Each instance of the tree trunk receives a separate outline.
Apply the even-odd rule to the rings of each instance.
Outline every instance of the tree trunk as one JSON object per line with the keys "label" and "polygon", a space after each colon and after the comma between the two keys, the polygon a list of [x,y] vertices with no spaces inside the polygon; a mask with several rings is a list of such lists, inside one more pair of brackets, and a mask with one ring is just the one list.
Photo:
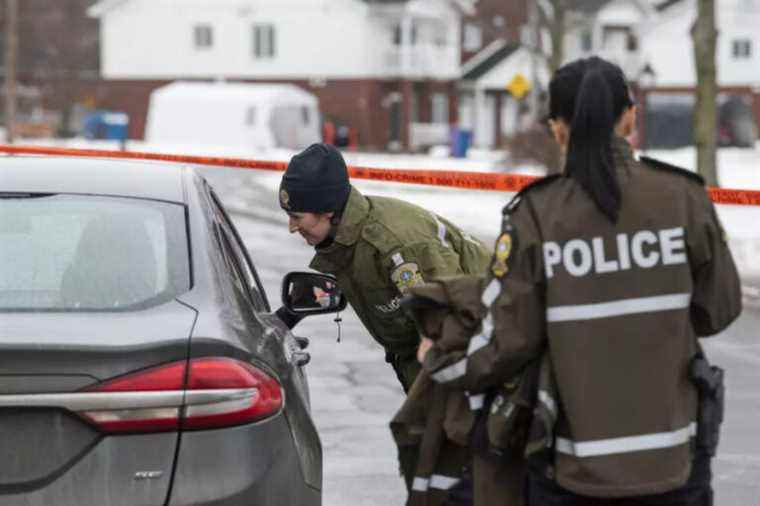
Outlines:
{"label": "tree trunk", "polygon": [[539,15],[539,24],[543,29],[547,29],[549,34],[551,47],[549,49],[549,53],[545,55],[545,62],[550,75],[553,75],[561,65],[564,59],[564,41],[566,30],[566,15],[567,9],[563,0],[548,0],[550,6],[548,10],[539,4],[536,8]]}
{"label": "tree trunk", "polygon": [[16,120],[16,76],[18,37],[18,9],[17,0],[6,0],[6,19],[5,60],[4,64],[5,68],[5,92],[6,96],[5,109],[5,113],[6,143],[13,143],[15,138]]}
{"label": "tree trunk", "polygon": [[550,76],[554,74],[562,64],[564,59],[564,43],[566,28],[566,12],[564,4],[562,0],[552,0],[554,10],[554,14],[550,30],[551,36],[552,51],[549,62],[549,68]]}
{"label": "tree trunk", "polygon": [[717,175],[716,146],[717,132],[717,108],[716,101],[717,95],[716,64],[715,59],[717,32],[715,21],[715,0],[697,0],[698,7],[697,18],[691,32],[693,43],[697,82],[694,118],[694,132],[697,155],[697,170],[709,186],[718,186]]}

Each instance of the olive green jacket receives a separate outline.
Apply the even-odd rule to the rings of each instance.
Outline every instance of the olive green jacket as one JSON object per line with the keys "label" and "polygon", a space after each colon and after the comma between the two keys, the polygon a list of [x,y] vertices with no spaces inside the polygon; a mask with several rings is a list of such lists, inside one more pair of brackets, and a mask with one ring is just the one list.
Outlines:
{"label": "olive green jacket", "polygon": [[374,339],[384,347],[407,391],[419,368],[414,358],[419,341],[419,335],[414,322],[400,307],[400,299],[407,289],[432,278],[460,274],[482,274],[487,267],[491,254],[481,243],[446,220],[418,206],[396,199],[380,197],[366,197],[353,187],[340,223],[334,231],[334,240],[329,246],[317,249],[310,267],[318,271],[335,275],[350,304]]}

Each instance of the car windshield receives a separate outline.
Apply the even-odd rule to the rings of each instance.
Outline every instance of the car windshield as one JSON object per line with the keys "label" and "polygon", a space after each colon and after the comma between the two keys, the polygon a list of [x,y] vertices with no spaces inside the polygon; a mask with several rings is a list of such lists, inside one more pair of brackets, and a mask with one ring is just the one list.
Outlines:
{"label": "car windshield", "polygon": [[168,301],[190,288],[189,256],[183,205],[129,198],[79,195],[0,195],[0,311],[120,311],[146,308]]}

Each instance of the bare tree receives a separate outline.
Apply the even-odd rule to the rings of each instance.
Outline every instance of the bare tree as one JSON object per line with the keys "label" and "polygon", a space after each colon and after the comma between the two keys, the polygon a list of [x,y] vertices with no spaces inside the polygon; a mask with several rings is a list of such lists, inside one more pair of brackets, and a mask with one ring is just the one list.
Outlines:
{"label": "bare tree", "polygon": [[18,45],[18,7],[17,0],[6,0],[6,32],[4,65],[5,69],[5,94],[6,96],[5,111],[6,142],[10,143],[14,143],[16,116],[16,72]]}
{"label": "bare tree", "polygon": [[715,58],[716,44],[718,34],[715,21],[715,0],[697,0],[698,9],[697,17],[691,31],[693,42],[697,77],[696,100],[694,119],[694,132],[697,151],[697,169],[708,185],[714,186],[718,185],[717,176],[716,147],[717,109],[716,99],[717,95],[716,64]]}
{"label": "bare tree", "polygon": [[539,25],[546,30],[549,36],[551,46],[548,52],[544,54],[549,72],[552,75],[561,65],[564,58],[564,47],[565,37],[567,30],[568,5],[567,0],[540,0],[536,1],[538,14]]}

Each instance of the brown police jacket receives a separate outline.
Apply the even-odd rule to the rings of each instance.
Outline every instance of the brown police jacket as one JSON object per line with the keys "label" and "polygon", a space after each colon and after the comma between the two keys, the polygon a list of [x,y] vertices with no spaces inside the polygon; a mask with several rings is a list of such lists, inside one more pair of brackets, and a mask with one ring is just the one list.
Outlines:
{"label": "brown police jacket", "polygon": [[[475,411],[470,409],[466,393],[458,389],[450,389],[431,380],[429,375],[423,371],[417,377],[404,403],[391,421],[391,430],[398,447],[415,446],[419,448],[414,479],[411,488],[408,506],[437,506],[445,503],[452,488],[459,484],[465,466],[471,467],[472,463],[468,445],[470,433],[475,419]],[[409,290],[419,303],[411,311],[421,333],[436,342],[440,349],[463,358],[470,337],[477,330],[482,311],[479,299],[483,278],[474,276],[460,276],[433,280]],[[458,301],[458,307],[450,306],[452,300]]]}
{"label": "brown police jacket", "polygon": [[396,199],[380,197],[366,197],[353,187],[331,246],[317,249],[310,266],[319,271],[334,274],[341,289],[366,328],[375,340],[384,347],[391,357],[401,357],[401,363],[394,363],[406,390],[410,387],[419,368],[415,357],[419,336],[413,320],[399,306],[400,297],[407,289],[435,277],[462,274],[482,274],[486,269],[491,254],[481,243],[448,221],[418,206]]}
{"label": "brown police jacket", "polygon": [[692,174],[653,160],[635,161],[625,140],[615,139],[615,164],[622,192],[622,204],[617,225],[602,215],[582,188],[571,178],[560,176],[545,179],[522,191],[505,210],[502,235],[498,239],[482,301],[488,309],[481,331],[470,340],[467,357],[459,359],[433,347],[423,365],[436,382],[478,392],[511,377],[548,348],[557,389],[555,396],[539,391],[539,399],[558,410],[554,449],[554,475],[559,485],[584,496],[621,497],[661,493],[682,486],[688,478],[692,459],[690,442],[695,434],[697,392],[687,373],[697,345],[696,337],[714,335],[728,326],[741,312],[740,283],[725,236],[702,181]]}
{"label": "brown police jacket", "polygon": [[[415,445],[419,447],[419,456],[409,502],[409,506],[432,506],[446,503],[449,491],[459,483],[464,465],[471,468],[474,499],[477,506],[519,506],[522,502],[522,481],[526,466],[519,452],[507,455],[476,458],[474,465],[470,446],[476,417],[485,416],[490,419],[505,419],[502,412],[480,414],[483,404],[476,400],[472,402],[467,392],[434,382],[424,370],[417,378],[404,404],[391,422],[391,428],[398,446]],[[464,357],[470,338],[477,330],[484,311],[481,301],[483,278],[479,276],[458,276],[437,279],[409,290],[418,303],[411,311],[422,333],[434,341],[438,350],[459,358]],[[494,476],[500,479],[494,483]]]}

